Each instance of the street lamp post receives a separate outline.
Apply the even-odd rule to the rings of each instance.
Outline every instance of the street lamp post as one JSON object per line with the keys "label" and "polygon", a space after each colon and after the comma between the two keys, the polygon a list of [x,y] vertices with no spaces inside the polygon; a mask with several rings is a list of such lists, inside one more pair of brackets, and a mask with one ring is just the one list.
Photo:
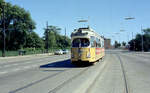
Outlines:
{"label": "street lamp post", "polygon": [[2,16],[3,22],[2,20],[3,26],[3,44],[2,57],[5,57],[5,46],[6,48],[5,38],[6,34],[5,36],[5,1],[3,4],[2,11],[4,12],[2,14],[3,18]]}
{"label": "street lamp post", "polygon": [[[132,20],[136,18],[133,17],[127,17],[123,19],[127,20]],[[133,40],[133,50],[135,50],[135,42]],[[133,31],[132,33],[132,41],[133,39]]]}
{"label": "street lamp post", "polygon": [[49,46],[49,42],[48,41],[49,35],[48,31],[49,33],[48,29],[49,31],[48,26],[48,21],[46,24],[46,51],[48,54]]}
{"label": "street lamp post", "polygon": [[142,35],[141,34],[142,42],[142,53],[144,50],[143,42],[144,44],[143,37],[143,30],[141,25],[141,29]]}
{"label": "street lamp post", "polygon": [[120,34],[121,33],[117,32],[113,34],[118,35],[119,39],[118,41],[120,44]]}
{"label": "street lamp post", "polygon": [[[142,52],[144,51],[144,47],[143,43],[144,45],[143,34],[143,30],[141,25],[141,29],[142,35],[141,36],[142,40],[141,43],[142,47],[140,48],[142,48]],[[133,17],[129,17],[125,18],[125,20],[131,20],[136,18]],[[135,42],[133,42],[134,44],[134,49],[135,47]],[[132,38],[133,40],[133,36],[132,34]],[[132,33],[133,35],[133,32]]]}

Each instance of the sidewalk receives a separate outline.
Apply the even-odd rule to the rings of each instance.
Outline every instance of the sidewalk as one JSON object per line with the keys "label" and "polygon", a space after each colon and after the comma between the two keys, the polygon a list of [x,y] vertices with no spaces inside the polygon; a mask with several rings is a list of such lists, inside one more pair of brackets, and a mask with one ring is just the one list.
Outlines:
{"label": "sidewalk", "polygon": [[42,54],[37,54],[25,55],[21,56],[23,55],[14,56],[2,57],[0,57],[0,59],[6,59],[17,58],[21,58],[22,56],[22,58],[26,57],[39,56],[47,56],[54,55],[54,53],[44,53]]}

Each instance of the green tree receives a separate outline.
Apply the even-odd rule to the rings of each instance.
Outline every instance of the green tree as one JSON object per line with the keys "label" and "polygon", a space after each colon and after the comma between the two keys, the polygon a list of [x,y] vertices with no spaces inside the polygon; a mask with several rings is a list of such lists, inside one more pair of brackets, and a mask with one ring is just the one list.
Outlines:
{"label": "green tree", "polygon": [[[5,12],[4,10],[5,16],[5,20],[6,36],[6,49],[9,50],[16,50],[22,48],[24,48],[26,44],[26,40],[28,33],[30,33],[31,30],[32,32],[34,28],[35,30],[35,23],[32,19],[29,12],[27,11],[25,11],[25,9],[20,7],[16,5],[11,5],[13,4],[7,3],[5,1]],[[2,25],[4,21],[1,18],[0,20],[0,29],[4,28],[3,27],[3,25]],[[2,2],[4,0],[1,0],[0,2],[0,6],[1,4],[2,6],[0,7],[2,11],[2,7],[3,7]],[[0,36],[1,41],[2,39],[2,31],[1,30]],[[2,45],[2,41],[1,42],[0,40],[0,45]],[[2,46],[0,46],[0,49],[2,49]]]}
{"label": "green tree", "polygon": [[115,48],[118,48],[122,45],[116,41],[115,40],[115,45],[114,43]]}
{"label": "green tree", "polygon": [[59,48],[63,49],[69,47],[70,47],[71,43],[71,42],[70,38],[66,37],[67,36],[60,35],[60,30],[62,29],[56,26],[48,26],[48,30],[46,27],[45,30],[44,36],[45,44],[45,48],[46,46],[46,42],[47,44],[46,38],[47,34],[46,36],[46,29],[48,32],[48,44],[49,48]]}
{"label": "green tree", "polygon": [[148,29],[144,29],[143,32],[148,35],[149,33],[150,35],[150,28],[146,28]]}
{"label": "green tree", "polygon": [[44,43],[42,39],[42,38],[39,37],[38,34],[34,33],[36,32],[32,32],[28,34],[26,39],[26,43],[25,47],[30,48],[42,48],[40,49],[44,48]]}
{"label": "green tree", "polygon": [[57,46],[63,49],[71,46],[71,41],[68,37],[64,36],[61,36],[61,34],[58,38],[57,42]]}
{"label": "green tree", "polygon": [[141,34],[137,34],[135,39],[133,39],[129,42],[130,46],[130,50],[141,51],[142,49],[142,38],[143,36],[143,45],[144,51],[149,51],[150,49],[150,29],[148,28],[149,29],[144,29],[144,34],[142,35]]}
{"label": "green tree", "polygon": [[[54,47],[57,47],[57,45],[56,42],[58,38],[57,37],[59,36],[59,33],[61,29],[59,27],[56,26],[48,26],[48,28],[44,28],[45,32],[44,31],[45,49],[47,46],[46,46],[47,42],[48,42],[48,46],[49,48],[54,48]],[[48,38],[48,41],[46,41],[46,38]],[[49,34],[47,35],[47,34]],[[48,32],[48,33],[47,33]],[[47,37],[48,36],[48,37]]]}
{"label": "green tree", "polygon": [[122,44],[122,46],[126,46],[126,42],[123,41]]}

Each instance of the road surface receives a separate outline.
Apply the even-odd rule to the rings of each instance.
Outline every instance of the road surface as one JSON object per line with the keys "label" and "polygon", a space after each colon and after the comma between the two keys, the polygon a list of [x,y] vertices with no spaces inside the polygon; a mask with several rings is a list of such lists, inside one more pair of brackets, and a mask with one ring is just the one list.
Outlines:
{"label": "road surface", "polygon": [[32,56],[17,57],[7,58],[0,58],[0,93],[149,93],[150,89],[150,55],[147,53],[138,53],[134,52],[122,51],[110,50],[112,51],[106,51],[106,55],[104,59],[94,64],[94,65],[78,67],[75,66],[70,63],[70,56],[69,54],[65,55],[56,55],[50,56],[46,55]]}

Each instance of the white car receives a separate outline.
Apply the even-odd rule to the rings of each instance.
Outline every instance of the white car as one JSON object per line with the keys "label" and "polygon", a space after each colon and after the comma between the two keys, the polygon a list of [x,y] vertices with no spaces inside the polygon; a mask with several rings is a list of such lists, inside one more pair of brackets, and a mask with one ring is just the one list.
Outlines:
{"label": "white car", "polygon": [[66,49],[64,49],[63,52],[63,54],[67,54],[69,51]]}
{"label": "white car", "polygon": [[64,52],[60,49],[54,52],[56,53],[53,54],[58,55],[62,55],[63,53]]}

